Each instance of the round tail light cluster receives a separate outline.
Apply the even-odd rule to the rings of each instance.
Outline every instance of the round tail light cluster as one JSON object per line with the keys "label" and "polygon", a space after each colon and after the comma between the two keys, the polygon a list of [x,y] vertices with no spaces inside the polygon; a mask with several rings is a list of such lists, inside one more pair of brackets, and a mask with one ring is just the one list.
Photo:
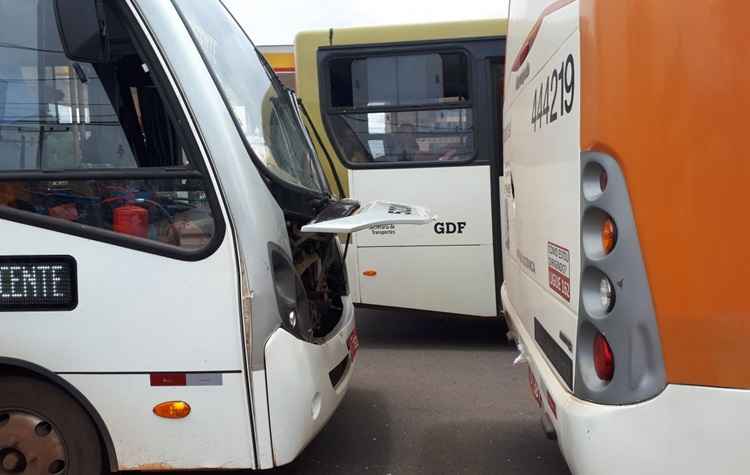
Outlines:
{"label": "round tail light cluster", "polygon": [[638,157],[617,157],[602,151],[588,150],[582,152],[580,158],[580,266],[576,271],[580,276],[578,288],[577,329],[574,357],[573,392],[576,397],[596,404],[615,405],[636,404],[653,398],[666,388],[667,379],[656,314],[634,216],[635,204],[631,201],[622,161],[638,160]]}
{"label": "round tail light cluster", "polygon": [[[607,266],[600,266],[595,262],[604,260],[613,253],[618,243],[618,230],[616,222],[609,212],[606,199],[602,200],[610,184],[608,173],[602,165],[597,163],[590,163],[585,167],[583,175],[583,196],[593,205],[584,215],[582,226],[584,252],[594,261],[593,265],[584,271],[582,282],[582,291],[584,295],[584,305],[590,313],[598,318],[606,318],[612,311],[616,303],[616,290],[609,275],[603,269]],[[615,370],[615,361],[613,349],[604,334],[595,327],[599,326],[595,323],[592,358],[596,377],[605,384],[612,382]]]}

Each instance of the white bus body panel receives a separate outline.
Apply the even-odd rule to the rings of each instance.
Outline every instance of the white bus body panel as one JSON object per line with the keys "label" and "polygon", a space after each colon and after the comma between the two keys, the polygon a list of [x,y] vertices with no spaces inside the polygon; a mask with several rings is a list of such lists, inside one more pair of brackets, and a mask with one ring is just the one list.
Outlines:
{"label": "white bus body panel", "polygon": [[[577,27],[578,15],[577,3],[573,3],[545,18],[530,54],[518,72],[508,71],[507,91],[515,90],[520,74],[529,66],[531,73],[515,94],[515,99],[508,109],[510,92],[506,97],[505,129],[510,128],[510,134],[505,143],[505,171],[502,189],[506,202],[508,238],[504,243],[504,287],[525,328],[533,335],[535,319],[539,321],[563,350],[574,360],[578,317],[580,266],[580,99],[579,38]],[[534,127],[532,120],[534,97],[555,70],[559,70],[570,54],[574,58],[575,84],[572,110],[553,122]],[[569,296],[557,291],[551,286],[549,263],[550,247],[567,249]],[[533,24],[551,0],[538,0],[526,2],[511,2],[511,8],[526,9],[534,18],[516,21],[511,17],[511,41],[515,44],[517,36],[526,37],[527,30],[522,34],[520,25]],[[559,107],[559,96],[554,108]],[[508,56],[510,62],[516,57]]]}
{"label": "white bus body panel", "polygon": [[[14,237],[4,242],[4,253],[11,255],[72,255],[77,261],[79,304],[72,312],[8,312],[3,315],[4,334],[14,336],[3,340],[3,356],[31,362],[60,375],[80,391],[98,411],[111,435],[120,469],[227,467],[241,468],[254,466],[252,433],[242,357],[236,266],[231,236],[227,234],[220,248],[209,258],[195,262],[180,261],[100,242],[0,219],[0,234]],[[209,386],[155,387],[150,386],[149,372],[180,372],[207,371],[221,373],[221,385]],[[165,420],[152,415],[154,405],[171,400],[185,400],[192,406],[191,416],[183,420]],[[217,443],[205,433],[219,426],[226,441]],[[209,445],[198,451],[184,440],[203,440]],[[87,351],[79,351],[83,343]]]}
{"label": "white bus body panel", "polygon": [[[360,270],[360,290],[362,302],[396,307],[413,308],[416,301],[419,309],[457,314],[488,316],[495,315],[494,299],[488,299],[486,295],[495,294],[493,259],[487,257],[488,247],[475,245],[450,247],[436,246],[415,248],[411,247],[391,247],[386,249],[377,247],[359,247],[357,251]],[[373,277],[362,276],[361,272],[369,269],[377,269],[377,275]]]}
{"label": "white bus body panel", "polygon": [[268,416],[268,391],[265,370],[256,370],[252,372],[253,407],[253,411],[256,416],[254,420],[256,451],[258,462],[258,469],[268,469],[274,467],[273,450],[271,434],[271,424]]}
{"label": "white bus body panel", "polygon": [[[195,262],[181,261],[0,219],[0,235],[14,237],[4,240],[3,253],[7,255],[72,255],[77,261],[78,287],[78,306],[74,311],[46,312],[7,312],[3,314],[3,333],[14,337],[2,339],[3,355],[33,362],[54,372],[97,372],[168,371],[172,372],[240,370],[243,366],[238,304],[237,267],[231,238],[227,235],[219,249],[209,258]],[[79,350],[83,338],[87,352]]]}
{"label": "white bus body panel", "polygon": [[343,299],[344,314],[335,335],[323,344],[316,345],[301,341],[284,330],[278,329],[266,343],[266,376],[268,392],[271,436],[273,440],[273,460],[277,466],[289,463],[298,455],[325,425],[346,394],[354,363],[350,360],[345,373],[334,388],[328,373],[349,356],[347,340],[355,328],[353,305],[349,299]]}
{"label": "white bus body panel", "polygon": [[[435,225],[413,226],[377,227],[354,234],[347,261],[352,287],[358,287],[359,296],[353,294],[357,303],[436,311],[479,316],[497,316],[497,310],[494,286],[494,258],[490,188],[490,166],[474,166],[349,170],[351,198],[364,202],[386,199],[407,203],[420,203],[438,215]],[[370,277],[361,274],[368,270],[375,270],[377,275]],[[454,223],[452,228],[444,223]]]}
{"label": "white bus body panel", "polygon": [[574,475],[665,475],[744,474],[750,464],[750,453],[747,449],[747,428],[750,424],[750,391],[705,387],[670,385],[658,396],[640,404],[621,406],[611,406],[595,404],[575,398],[561,382],[524,326],[517,310],[503,288],[503,302],[511,324],[526,349],[527,358],[542,395],[549,393],[555,402],[556,416],[545,401],[544,410],[554,425],[561,449]]}
{"label": "white bus body panel", "polygon": [[[245,374],[239,373],[222,374],[222,386],[150,387],[148,374],[125,375],[62,375],[65,379],[84,394],[102,416],[116,448],[120,470],[167,470],[176,469],[245,468],[254,466],[252,432],[248,412]],[[191,414],[183,420],[163,419],[152,415],[152,409],[156,404],[176,400],[187,401],[191,407]]]}
{"label": "white bus body panel", "polygon": [[[513,72],[512,67],[520,49],[534,25],[546,9],[560,0],[511,0],[506,51],[508,66],[505,70],[506,76],[506,84],[504,100],[505,108],[514,103],[525,88],[532,85],[530,80],[535,77],[568,38],[579,28],[578,21],[578,2],[565,6],[544,17],[543,23],[530,52],[526,60],[518,71]],[[530,72],[526,73],[527,65]]]}

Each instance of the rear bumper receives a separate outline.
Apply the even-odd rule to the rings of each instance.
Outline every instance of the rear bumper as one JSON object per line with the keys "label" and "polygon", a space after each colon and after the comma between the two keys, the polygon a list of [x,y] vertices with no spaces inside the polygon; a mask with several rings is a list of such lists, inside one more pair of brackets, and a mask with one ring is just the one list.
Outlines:
{"label": "rear bumper", "polygon": [[[522,345],[531,370],[539,386],[543,409],[554,425],[560,447],[572,472],[577,475],[629,475],[700,474],[713,473],[729,475],[746,473],[750,464],[750,451],[746,449],[750,420],[750,391],[692,386],[670,385],[657,397],[639,404],[624,406],[609,406],[591,403],[575,398],[560,381],[530,334],[523,326],[503,286],[501,294],[509,327]],[[554,411],[548,401],[551,397],[554,403]]]}
{"label": "rear bumper", "polygon": [[284,330],[278,329],[267,341],[265,350],[268,402],[274,466],[280,466],[292,462],[323,427],[341,402],[348,388],[354,364],[349,355],[347,340],[355,329],[354,312],[351,302],[347,297],[344,301],[344,313],[336,333],[325,343],[318,345],[301,341]]}

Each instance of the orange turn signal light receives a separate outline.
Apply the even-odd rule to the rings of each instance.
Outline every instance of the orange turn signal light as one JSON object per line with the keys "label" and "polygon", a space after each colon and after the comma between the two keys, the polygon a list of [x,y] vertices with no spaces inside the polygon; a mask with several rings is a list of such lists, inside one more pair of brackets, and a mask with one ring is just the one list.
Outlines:
{"label": "orange turn signal light", "polygon": [[168,401],[156,405],[153,409],[154,414],[162,418],[175,419],[179,419],[187,417],[191,411],[190,405],[184,401]]}
{"label": "orange turn signal light", "polygon": [[617,237],[617,231],[615,223],[611,217],[607,216],[604,220],[602,224],[601,236],[602,246],[605,255],[610,253],[614,248],[616,243]]}
{"label": "orange turn signal light", "polygon": [[367,277],[373,277],[377,275],[377,272],[374,270],[367,270],[363,272],[363,275]]}

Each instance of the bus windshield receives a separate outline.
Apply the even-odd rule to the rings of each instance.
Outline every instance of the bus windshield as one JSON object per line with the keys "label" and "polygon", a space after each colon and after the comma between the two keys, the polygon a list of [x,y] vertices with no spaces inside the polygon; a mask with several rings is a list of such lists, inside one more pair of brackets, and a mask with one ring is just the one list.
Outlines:
{"label": "bus windshield", "polygon": [[322,194],[327,193],[327,188],[312,146],[304,130],[291,98],[279,83],[272,79],[272,74],[261,60],[260,54],[240,26],[219,0],[179,0],[177,4],[193,37],[225,98],[237,125],[251,151],[262,165],[276,177],[288,183]]}

